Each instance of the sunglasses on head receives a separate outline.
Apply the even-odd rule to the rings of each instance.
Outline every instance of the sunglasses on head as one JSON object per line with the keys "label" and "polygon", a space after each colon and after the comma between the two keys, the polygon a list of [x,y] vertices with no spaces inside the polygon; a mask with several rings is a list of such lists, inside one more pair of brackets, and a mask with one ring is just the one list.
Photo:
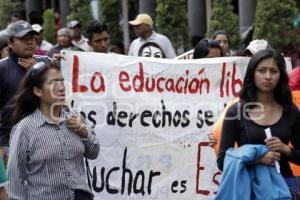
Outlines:
{"label": "sunglasses on head", "polygon": [[43,62],[39,62],[35,64],[31,69],[31,74],[32,76],[36,76],[38,74],[45,68],[46,64]]}

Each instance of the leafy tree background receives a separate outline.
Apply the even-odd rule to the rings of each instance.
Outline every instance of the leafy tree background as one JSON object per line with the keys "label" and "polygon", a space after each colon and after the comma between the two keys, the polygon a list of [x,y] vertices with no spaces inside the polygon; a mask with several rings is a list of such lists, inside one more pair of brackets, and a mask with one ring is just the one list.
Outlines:
{"label": "leafy tree background", "polygon": [[111,44],[114,44],[119,42],[123,42],[123,37],[121,28],[119,24],[119,19],[121,15],[122,10],[121,9],[121,1],[119,0],[100,0],[101,20],[102,18],[101,23],[107,24],[106,25],[110,34],[110,38]]}
{"label": "leafy tree background", "polygon": [[225,30],[230,36],[231,43],[231,47],[229,48],[237,48],[240,44],[240,40],[241,40],[240,36],[239,25],[239,16],[233,13],[234,8],[231,3],[231,0],[213,0],[211,21],[210,24],[208,33],[208,37],[211,37],[214,32],[218,30]]}
{"label": "leafy tree background", "polygon": [[10,16],[10,14],[15,13],[20,13],[22,10],[22,5],[19,1],[9,0],[0,0],[0,27],[1,29],[5,29],[7,25],[7,22]]}
{"label": "leafy tree background", "polygon": [[300,34],[294,29],[292,24],[299,11],[294,0],[257,0],[256,19],[254,31],[254,38],[262,38],[266,39],[270,43],[272,47],[280,50],[288,54],[295,49],[292,47],[296,44],[299,44],[300,40]]}
{"label": "leafy tree background", "polygon": [[51,43],[54,44],[56,43],[55,34],[56,30],[55,29],[55,15],[53,9],[48,9],[44,11],[43,16],[43,26],[44,32],[43,30],[43,35],[45,39],[46,40]]}
{"label": "leafy tree background", "polygon": [[182,48],[186,49],[190,47],[189,44],[188,26],[187,13],[187,0],[160,0],[156,2],[156,16],[155,23],[157,32],[167,35],[171,41],[175,49]]}
{"label": "leafy tree background", "polygon": [[86,30],[85,29],[92,20],[92,17],[90,4],[90,0],[69,0],[70,6],[70,11],[71,11],[67,18],[69,20],[67,21],[76,20],[80,21],[80,22],[82,26],[82,30]]}

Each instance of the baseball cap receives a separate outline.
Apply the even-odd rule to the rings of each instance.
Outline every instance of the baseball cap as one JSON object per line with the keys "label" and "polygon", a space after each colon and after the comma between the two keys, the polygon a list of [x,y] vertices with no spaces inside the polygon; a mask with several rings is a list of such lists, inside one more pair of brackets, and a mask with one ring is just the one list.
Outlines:
{"label": "baseball cap", "polygon": [[256,54],[259,51],[266,49],[270,47],[268,42],[266,40],[262,39],[257,39],[252,41],[251,41],[244,51],[243,50],[244,54],[246,51],[250,51],[252,55]]}
{"label": "baseball cap", "polygon": [[140,14],[134,19],[136,20],[129,21],[130,24],[135,26],[138,25],[142,24],[153,25],[153,21],[151,17],[147,14]]}
{"label": "baseball cap", "polygon": [[76,26],[80,26],[80,22],[76,20],[73,20],[69,22],[67,26],[69,29],[75,28]]}
{"label": "baseball cap", "polygon": [[32,26],[33,30],[34,30],[39,33],[39,32],[43,30],[43,27],[41,25],[37,24],[33,24]]}
{"label": "baseball cap", "polygon": [[26,35],[26,34],[30,32],[37,33],[28,22],[22,20],[18,20],[20,21],[17,21],[8,25],[6,31],[7,36],[10,37],[22,37]]}

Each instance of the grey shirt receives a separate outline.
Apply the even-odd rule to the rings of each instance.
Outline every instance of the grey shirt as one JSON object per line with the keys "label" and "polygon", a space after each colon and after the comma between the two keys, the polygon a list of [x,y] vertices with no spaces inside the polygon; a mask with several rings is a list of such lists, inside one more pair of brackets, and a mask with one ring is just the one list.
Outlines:
{"label": "grey shirt", "polygon": [[129,50],[128,55],[131,56],[138,56],[138,53],[140,48],[144,43],[149,42],[154,42],[158,44],[161,48],[166,56],[166,58],[172,59],[176,57],[176,55],[172,45],[169,39],[164,35],[157,33],[154,30],[153,33],[145,40],[140,37],[135,39],[131,44]]}
{"label": "grey shirt", "polygon": [[89,132],[88,139],[83,139],[73,131],[67,127],[64,120],[57,124],[52,123],[49,119],[38,110],[33,113],[22,120],[13,128],[10,149],[8,169],[9,182],[6,189],[8,193],[9,199],[36,200],[68,200],[74,200],[74,190],[78,189],[90,192],[86,179],[86,174],[84,166],[84,156],[88,159],[96,159],[99,153],[100,146],[97,137]]}

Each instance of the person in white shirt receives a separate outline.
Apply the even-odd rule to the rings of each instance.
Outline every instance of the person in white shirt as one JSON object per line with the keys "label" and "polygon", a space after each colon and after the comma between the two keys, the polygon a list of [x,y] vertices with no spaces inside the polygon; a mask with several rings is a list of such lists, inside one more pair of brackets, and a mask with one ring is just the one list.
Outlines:
{"label": "person in white shirt", "polygon": [[49,50],[53,47],[53,45],[47,41],[43,39],[43,27],[41,25],[37,24],[33,24],[32,26],[33,30],[34,30],[38,33],[36,39],[37,37],[37,43],[38,49],[39,49],[44,52],[44,55],[46,55]]}
{"label": "person in white shirt", "polygon": [[88,39],[83,36],[81,32],[81,26],[80,22],[76,20],[73,20],[69,22],[67,27],[71,30],[72,40],[72,42],[74,45],[79,47],[85,51],[92,51],[92,49],[88,44]]}
{"label": "person in white shirt", "polygon": [[171,59],[176,57],[176,55],[172,45],[169,39],[164,35],[157,33],[153,30],[153,21],[151,17],[147,14],[139,14],[136,18],[135,20],[129,22],[130,25],[132,25],[133,30],[135,34],[138,38],[132,41],[132,42],[129,49],[128,55],[131,56],[138,56],[139,50],[142,45],[147,42],[154,42],[158,44],[161,48],[166,57],[167,58]]}

